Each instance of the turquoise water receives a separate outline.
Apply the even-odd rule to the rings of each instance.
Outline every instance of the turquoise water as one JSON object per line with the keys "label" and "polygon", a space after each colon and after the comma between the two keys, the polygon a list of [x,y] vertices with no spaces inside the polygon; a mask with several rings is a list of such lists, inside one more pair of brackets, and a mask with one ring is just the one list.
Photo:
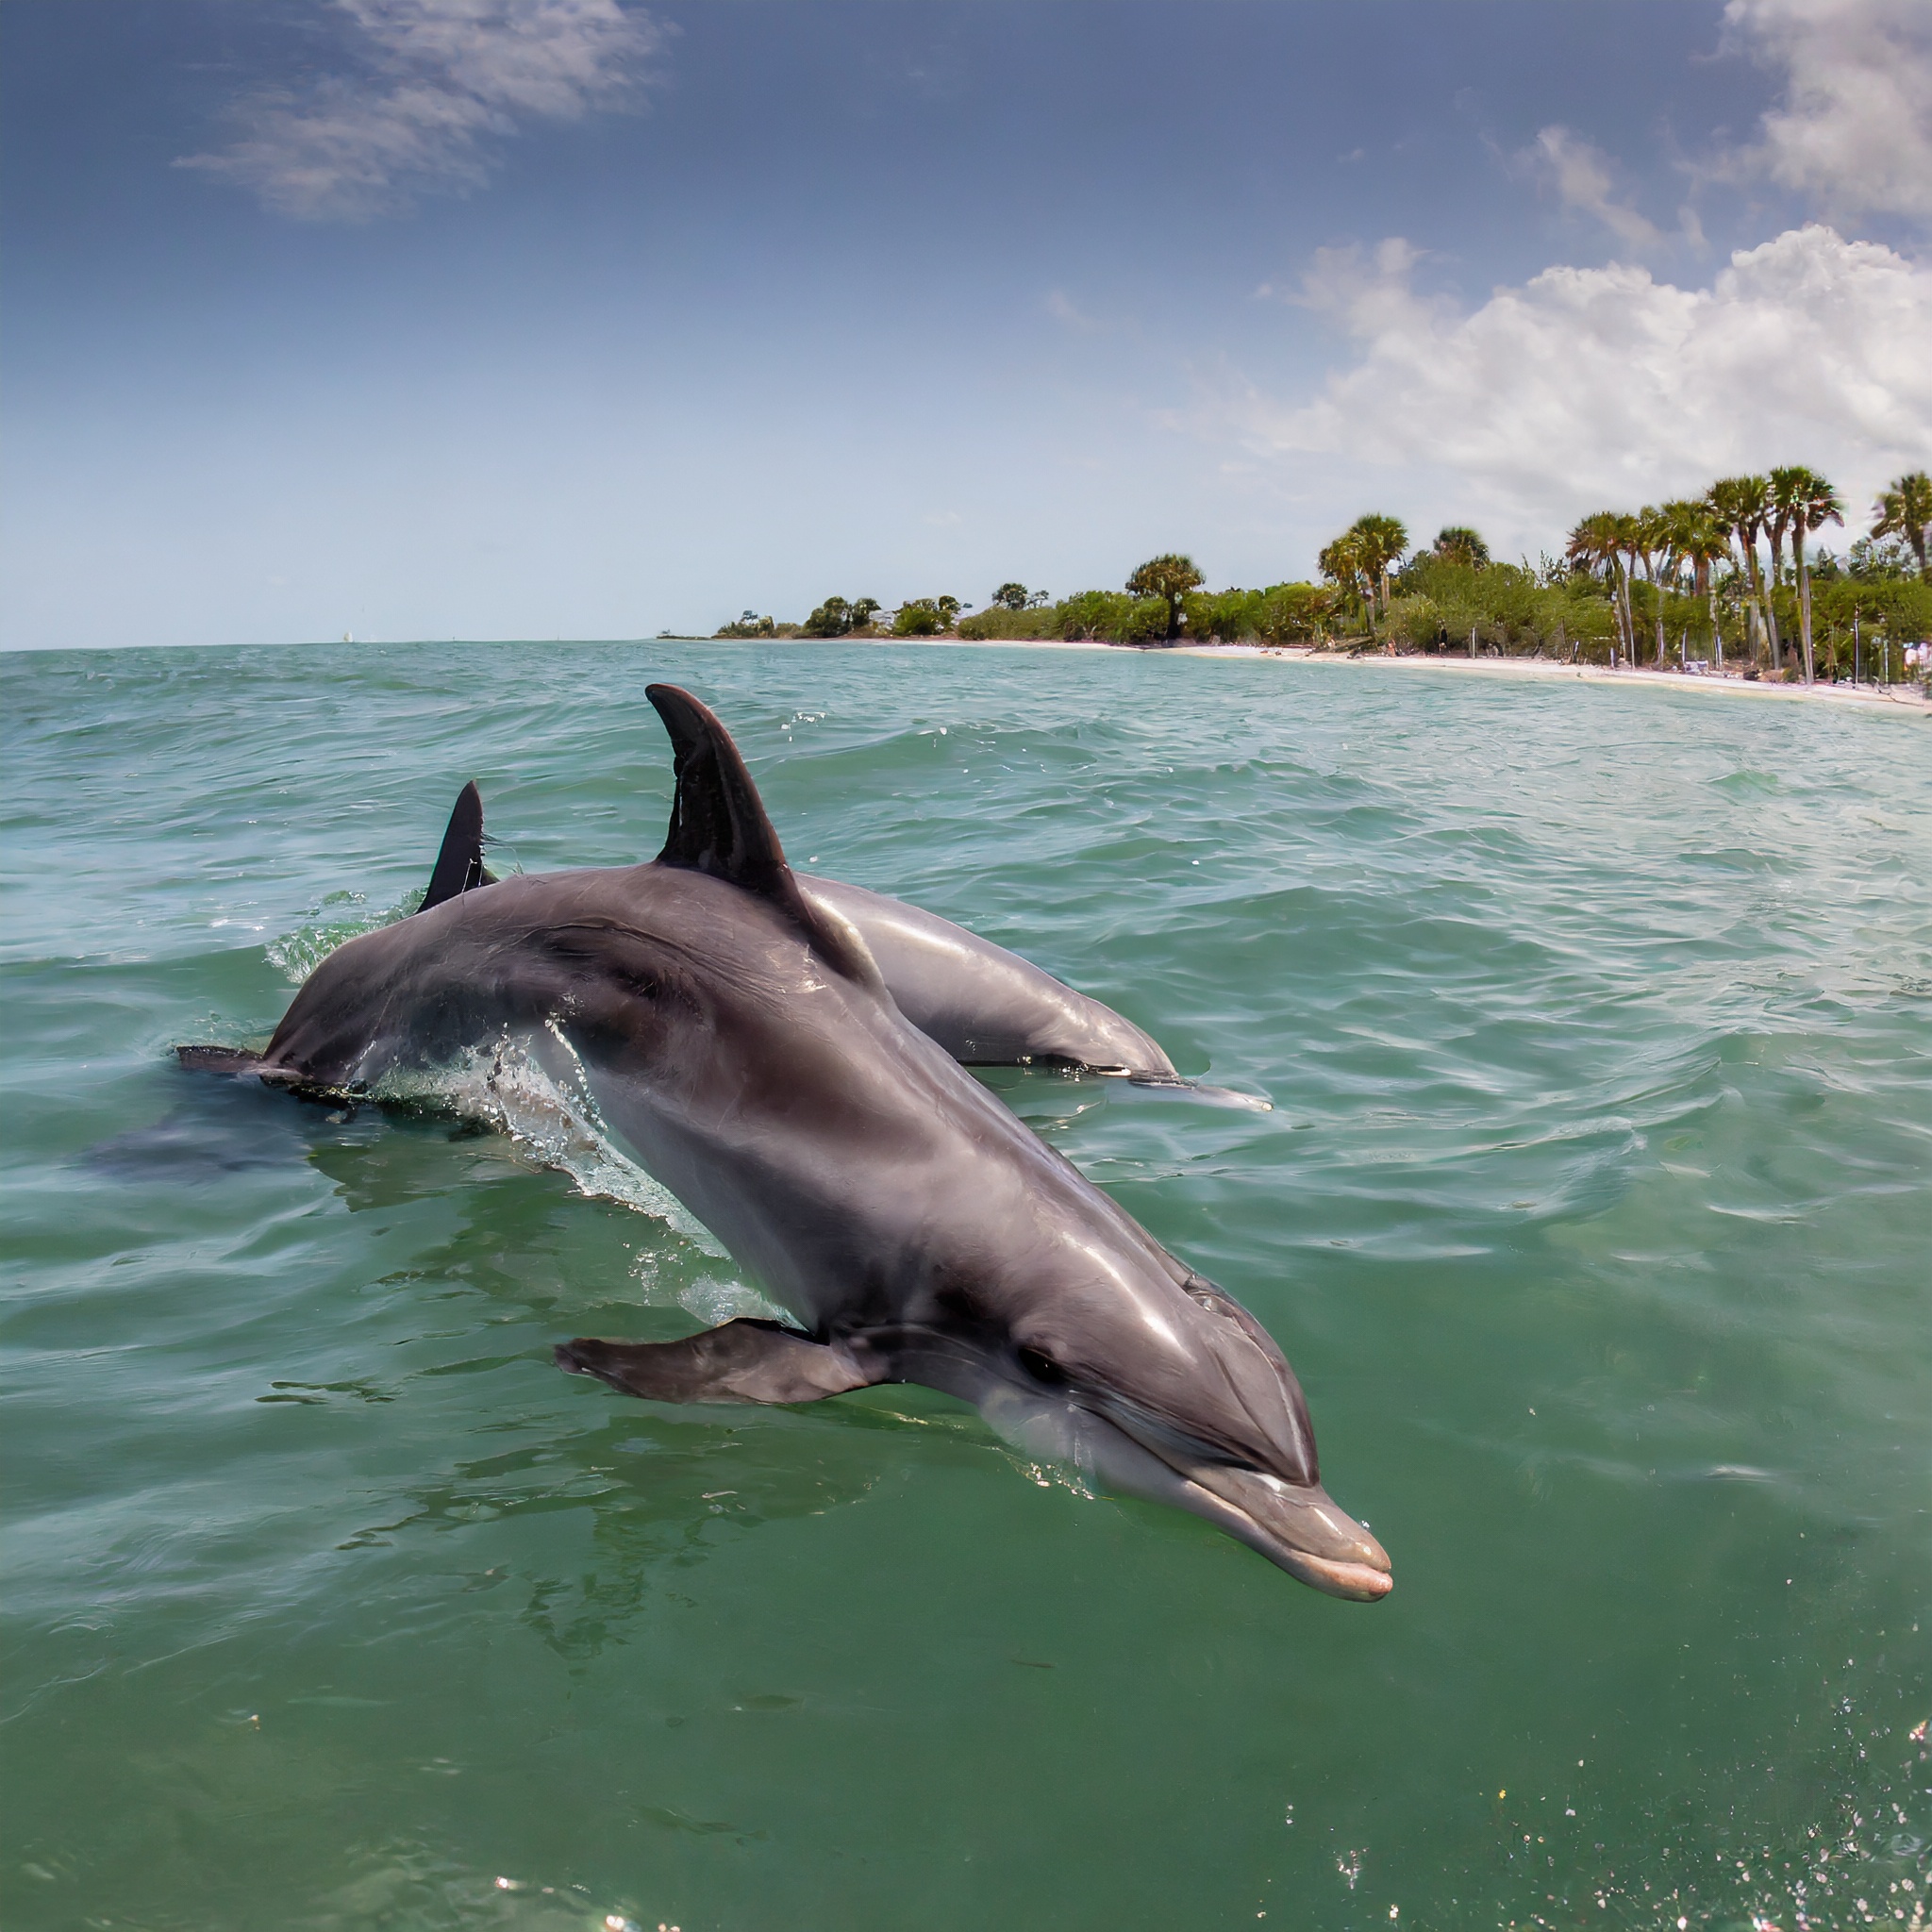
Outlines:
{"label": "turquoise water", "polygon": [[[1916,1923],[1932,1862],[1932,724],[1720,696],[1331,665],[1015,651],[671,645],[158,651],[7,660],[4,1910],[8,1927],[855,1928],[1854,1924]],[[549,1343],[574,1332],[668,1337],[747,1301],[729,1261],[620,1174],[441,1113],[341,1112],[178,1074],[172,1041],[262,1038],[308,962],[423,886],[455,790],[477,777],[504,860],[530,870],[633,860],[661,841],[669,763],[644,683],[688,682],[734,725],[794,860],[925,904],[1033,957],[1153,1029],[1185,1070],[1274,1097],[1265,1115],[1047,1074],[991,1076],[1025,1117],[1280,1337],[1307,1391],[1330,1489],[1389,1545],[1398,1588],[1375,1607],[1323,1599],[1188,1516],[1084,1496],[997,1445],[971,1410],[902,1388],[778,1412],[657,1409],[553,1370]]]}

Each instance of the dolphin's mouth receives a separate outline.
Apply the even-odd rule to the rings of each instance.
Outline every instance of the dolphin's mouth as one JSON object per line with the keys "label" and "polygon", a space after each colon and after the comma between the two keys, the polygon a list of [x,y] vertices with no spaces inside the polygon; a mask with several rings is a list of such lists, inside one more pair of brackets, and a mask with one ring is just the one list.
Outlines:
{"label": "dolphin's mouth", "polygon": [[1394,1587],[1390,1557],[1371,1532],[1337,1507],[1320,1483],[1300,1487],[1256,1470],[1226,1464],[1202,1463],[1175,1470],[1192,1490],[1202,1492],[1214,1507],[1202,1509],[1233,1534],[1305,1583],[1328,1594],[1355,1601],[1378,1601]]}
{"label": "dolphin's mouth", "polygon": [[1377,1601],[1394,1587],[1389,1556],[1371,1532],[1336,1505],[1318,1480],[1299,1485],[1251,1466],[1219,1459],[1187,1439],[1118,1402],[1109,1405],[1109,1419],[1122,1433],[1167,1467],[1186,1492],[1183,1506],[1211,1521],[1302,1581],[1325,1593],[1357,1601]]}
{"label": "dolphin's mouth", "polygon": [[1332,1596],[1361,1602],[1379,1601],[1394,1587],[1389,1556],[1372,1533],[1337,1506],[1320,1484],[1295,1485],[1251,1467],[1215,1460],[1115,1402],[1073,1400],[1034,1388],[1023,1390],[1002,1380],[974,1392],[984,1415],[1003,1438],[1028,1451],[1074,1465],[1114,1491],[1177,1507],[1203,1518],[1309,1586]]}
{"label": "dolphin's mouth", "polygon": [[1347,1600],[1366,1602],[1378,1601],[1393,1589],[1391,1571],[1374,1568],[1366,1564],[1341,1563],[1292,1554],[1275,1558],[1283,1568],[1323,1592]]}

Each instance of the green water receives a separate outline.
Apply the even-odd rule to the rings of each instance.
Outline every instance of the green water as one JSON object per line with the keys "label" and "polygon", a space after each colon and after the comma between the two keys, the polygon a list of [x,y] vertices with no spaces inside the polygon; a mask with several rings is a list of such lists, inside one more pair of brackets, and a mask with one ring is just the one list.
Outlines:
{"label": "green water", "polygon": [[[1338,666],[1002,651],[673,645],[226,651],[19,657],[6,661],[4,1892],[8,1927],[866,1928],[1840,1924],[1914,1922],[1932,1866],[1932,724],[1716,696]],[[669,761],[642,686],[665,675],[695,687],[735,727],[794,859],[933,908],[1028,954],[1153,1029],[1185,1070],[1273,1094],[1273,1114],[1218,1109],[1098,1081],[992,1075],[1026,1118],[1277,1333],[1307,1387],[1329,1486],[1390,1547],[1398,1588],[1375,1607],[1323,1599],[1188,1516],[1085,1497],[1000,1448],[971,1411],[915,1389],[732,1415],[645,1407],[550,1366],[558,1336],[677,1334],[748,1292],[704,1240],[449,1116],[341,1112],[178,1074],[170,1042],[264,1036],[307,960],[422,886],[454,791],[476,776],[505,860],[528,870],[629,861],[660,842]]]}

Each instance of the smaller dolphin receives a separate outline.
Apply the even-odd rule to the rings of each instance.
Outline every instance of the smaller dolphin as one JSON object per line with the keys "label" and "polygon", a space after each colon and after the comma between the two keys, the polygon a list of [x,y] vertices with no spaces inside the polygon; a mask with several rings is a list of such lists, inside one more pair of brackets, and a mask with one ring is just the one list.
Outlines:
{"label": "smaller dolphin", "polygon": [[928,911],[851,884],[803,874],[796,875],[807,899],[840,913],[861,934],[900,1011],[962,1065],[1038,1063],[1126,1076],[1140,1085],[1187,1086],[1165,1052],[1149,1035],[1101,1003],[1069,987],[1024,958]]}
{"label": "smaller dolphin", "polygon": [[614,1139],[695,1214],[800,1325],[743,1319],[662,1344],[578,1338],[558,1347],[558,1363],[630,1394],[666,1401],[803,1403],[883,1382],[918,1382],[973,1402],[1008,1439],[1080,1467],[1112,1488],[1198,1514],[1320,1591],[1362,1601],[1382,1597],[1393,1581],[1382,1546],[1326,1494],[1303,1392],[1275,1341],[1244,1308],[1166,1250],[905,1017],[858,926],[794,876],[742,760],[720,721],[685,691],[648,688],[674,743],[676,788],[665,848],[647,865],[485,880],[479,808],[465,808],[435,872],[440,890],[417,915],[346,941],[310,974],[261,1056],[186,1047],[183,1063],[326,1092],[362,1091],[387,1075],[515,1042],[562,1077],[582,1080]]}
{"label": "smaller dolphin", "polygon": [[[907,1019],[964,1066],[1040,1065],[1090,1074],[1124,1076],[1135,1085],[1180,1089],[1191,1097],[1268,1111],[1266,1099],[1185,1079],[1158,1042],[1124,1017],[1019,956],[930,911],[852,884],[804,873],[793,873],[806,900],[850,923],[864,940],[893,1000]],[[460,892],[497,882],[484,863],[484,814],[475,783],[466,784],[456,802],[421,909],[427,910]]]}

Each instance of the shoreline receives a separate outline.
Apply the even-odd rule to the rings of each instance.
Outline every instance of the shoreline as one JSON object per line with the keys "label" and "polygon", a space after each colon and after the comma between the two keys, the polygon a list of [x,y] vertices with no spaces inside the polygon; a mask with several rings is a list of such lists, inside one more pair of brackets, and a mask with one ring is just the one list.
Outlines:
{"label": "shoreline", "polygon": [[[1321,663],[1341,667],[1447,671],[1458,675],[1585,681],[1620,687],[1638,685],[1682,691],[1696,690],[1781,701],[1823,702],[1878,714],[1914,713],[1932,717],[1924,684],[1877,686],[1816,683],[1809,687],[1768,679],[1749,680],[1730,673],[1686,674],[1678,671],[1572,664],[1528,658],[1469,658],[1441,654],[1391,655],[1374,650],[1357,656],[1296,645],[1269,646],[1188,643],[1143,653],[1225,661],[1264,659]],[[960,647],[1078,651],[1118,651],[1128,647],[1094,641],[1005,639],[969,640],[953,637],[857,641]]]}
{"label": "shoreline", "polygon": [[[1418,653],[1395,656],[1370,650],[1357,655],[1300,645],[1203,644],[1194,642],[1157,647],[1131,647],[1090,640],[1041,639],[963,639],[952,634],[920,637],[850,636],[825,640],[720,639],[713,636],[659,634],[656,637],[592,639],[408,639],[366,641],[379,649],[459,642],[499,649],[530,644],[567,644],[637,648],[656,642],[776,645],[816,641],[855,645],[1110,653],[1138,648],[1141,654],[1222,660],[1269,659],[1362,668],[1418,670],[1522,679],[1556,679],[1725,693],[1779,701],[1820,702],[1877,715],[1932,717],[1932,682],[1897,683],[1888,687],[1820,683],[1809,686],[1722,674],[1557,663],[1527,658],[1481,658]],[[105,655],[137,651],[305,649],[333,645],[336,640],[273,641],[258,640],[210,644],[154,644],[63,645],[0,643],[0,657],[39,653]]]}

